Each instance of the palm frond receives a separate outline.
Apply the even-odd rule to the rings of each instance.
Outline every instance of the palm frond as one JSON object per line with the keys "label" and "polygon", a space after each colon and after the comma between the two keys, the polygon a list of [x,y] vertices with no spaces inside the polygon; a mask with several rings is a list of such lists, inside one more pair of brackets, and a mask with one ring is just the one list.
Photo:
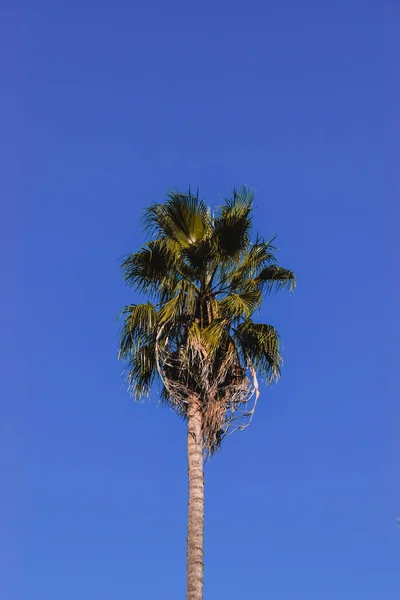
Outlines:
{"label": "palm frond", "polygon": [[182,254],[193,271],[198,278],[204,277],[208,264],[214,260],[215,256],[215,240],[210,236],[205,236],[199,241],[188,246],[182,250]]}
{"label": "palm frond", "polygon": [[247,279],[255,279],[260,273],[265,266],[276,262],[274,251],[275,249],[270,242],[266,242],[262,239],[258,239],[243,257],[239,265],[234,265],[232,270],[226,269],[221,280],[221,284],[226,285],[233,291],[238,289],[242,289]]}
{"label": "palm frond", "polygon": [[163,305],[159,312],[159,320],[160,324],[164,325],[168,322],[171,326],[183,320],[181,319],[193,319],[196,313],[198,288],[195,284],[185,279],[178,280],[178,282],[173,292],[173,296]]}
{"label": "palm frond", "polygon": [[224,206],[220,207],[213,223],[214,232],[218,245],[221,260],[236,260],[248,249],[250,242],[251,220],[251,216],[254,193],[245,187],[241,187],[239,191],[233,190],[233,199],[227,199]]}
{"label": "palm frond", "polygon": [[182,194],[177,191],[173,191],[167,194],[167,201],[163,204],[154,204],[146,209],[143,220],[145,228],[159,235],[164,235],[175,240],[185,247],[197,242],[203,239],[210,229],[210,216],[206,205],[203,200],[199,200],[198,193],[195,195],[189,190],[187,194]]}
{"label": "palm frond", "polygon": [[261,292],[257,288],[253,289],[248,289],[239,293],[231,293],[229,294],[219,302],[219,305],[221,313],[224,317],[230,320],[236,320],[240,318],[249,318],[260,305],[262,298]]}
{"label": "palm frond", "polygon": [[120,340],[119,359],[128,357],[140,346],[149,342],[149,340],[155,340],[157,329],[158,314],[153,304],[149,302],[144,304],[132,305],[126,306],[120,313],[125,316],[121,331]]}
{"label": "palm frond", "polygon": [[148,243],[139,251],[126,257],[121,266],[123,277],[127,284],[142,292],[151,294],[158,293],[161,289],[165,287],[169,288],[174,285],[176,279],[177,269],[180,259],[179,253],[170,241],[162,238],[159,238]]}
{"label": "palm frond", "polygon": [[223,318],[212,320],[212,322],[207,327],[202,330],[202,338],[207,349],[208,354],[210,358],[213,358],[216,352],[220,348],[225,348],[225,343],[227,339],[228,335],[227,326],[227,321]]}
{"label": "palm frond", "polygon": [[266,324],[256,323],[250,320],[246,320],[237,327],[234,332],[234,338],[241,353],[248,365],[252,366],[262,374],[269,382],[279,378],[282,360],[279,347],[279,337],[274,327]]}
{"label": "palm frond", "polygon": [[219,207],[219,212],[220,216],[231,216],[235,214],[243,214],[243,211],[247,211],[249,207],[251,211],[253,205],[255,194],[255,190],[244,185],[239,188],[240,189],[233,188],[232,193],[232,198],[225,198],[225,204]]}
{"label": "palm frond", "polygon": [[130,389],[134,397],[138,400],[149,394],[152,385],[157,373],[155,350],[155,343],[150,343],[136,348],[130,357],[128,364],[128,380]]}
{"label": "palm frond", "polygon": [[257,277],[257,281],[260,285],[262,289],[268,292],[282,290],[287,288],[291,291],[294,290],[296,281],[294,273],[291,271],[280,267],[276,265],[270,265],[262,270]]}

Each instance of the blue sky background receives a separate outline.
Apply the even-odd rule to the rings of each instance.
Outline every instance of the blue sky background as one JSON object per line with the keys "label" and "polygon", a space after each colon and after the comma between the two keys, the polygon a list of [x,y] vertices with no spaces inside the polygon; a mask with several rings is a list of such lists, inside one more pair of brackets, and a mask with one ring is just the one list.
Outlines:
{"label": "blue sky background", "polygon": [[215,206],[233,185],[248,184],[257,189],[255,226],[264,236],[276,232],[281,264],[295,270],[299,282],[295,294],[268,298],[259,318],[276,325],[284,340],[284,375],[278,386],[264,392],[252,428],[230,440],[206,468],[206,548],[205,599],[396,600],[399,596],[400,507],[397,368],[398,358],[398,202],[399,180],[394,170],[400,84],[398,77],[400,6],[395,0],[319,0],[167,2],[3,0],[1,22],[1,83],[2,247],[2,378],[0,463],[4,474],[0,502],[2,529],[0,552],[2,597],[8,600],[122,600],[184,597],[187,491],[184,423],[154,402],[135,406],[127,395],[117,357],[118,311],[136,296],[122,284],[119,259],[144,241],[138,223],[143,206],[162,199],[169,187],[199,186],[202,195]]}

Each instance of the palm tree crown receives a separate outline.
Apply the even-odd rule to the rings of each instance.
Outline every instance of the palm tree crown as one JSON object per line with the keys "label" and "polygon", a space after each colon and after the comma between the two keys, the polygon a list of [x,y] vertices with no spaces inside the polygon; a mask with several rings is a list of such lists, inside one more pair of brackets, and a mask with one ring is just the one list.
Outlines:
{"label": "palm tree crown", "polygon": [[197,194],[170,192],[165,203],[152,205],[145,211],[144,223],[152,239],[138,251],[126,257],[121,267],[126,283],[150,298],[146,303],[126,306],[123,310],[124,320],[121,333],[119,358],[126,362],[130,389],[137,400],[149,394],[152,384],[158,379],[161,389],[161,399],[186,418],[190,406],[196,404],[201,412],[204,448],[209,454],[218,449],[223,438],[234,430],[243,428],[252,413],[249,402],[259,396],[257,374],[267,382],[279,378],[281,361],[278,335],[273,326],[253,321],[254,313],[260,306],[264,294],[284,288],[294,289],[295,275],[277,264],[272,243],[258,236],[251,241],[253,193],[250,189],[244,187],[233,191],[232,197],[213,213]]}

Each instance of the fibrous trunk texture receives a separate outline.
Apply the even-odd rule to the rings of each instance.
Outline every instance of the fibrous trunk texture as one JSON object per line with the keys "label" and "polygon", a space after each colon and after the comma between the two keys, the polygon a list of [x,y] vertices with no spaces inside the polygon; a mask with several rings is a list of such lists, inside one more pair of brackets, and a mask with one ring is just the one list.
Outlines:
{"label": "fibrous trunk texture", "polygon": [[189,487],[188,526],[187,551],[187,600],[202,600],[203,596],[203,549],[204,527],[204,488],[203,455],[202,416],[197,404],[195,404],[189,408],[188,417],[188,465]]}

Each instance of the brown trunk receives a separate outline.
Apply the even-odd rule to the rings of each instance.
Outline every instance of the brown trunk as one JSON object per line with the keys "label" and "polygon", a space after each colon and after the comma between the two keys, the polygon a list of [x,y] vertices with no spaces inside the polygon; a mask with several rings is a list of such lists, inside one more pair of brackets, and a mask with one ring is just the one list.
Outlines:
{"label": "brown trunk", "polygon": [[196,403],[189,408],[188,421],[188,464],[189,486],[188,526],[187,549],[187,600],[202,600],[203,596],[203,549],[204,527],[204,487],[203,462],[202,416]]}

